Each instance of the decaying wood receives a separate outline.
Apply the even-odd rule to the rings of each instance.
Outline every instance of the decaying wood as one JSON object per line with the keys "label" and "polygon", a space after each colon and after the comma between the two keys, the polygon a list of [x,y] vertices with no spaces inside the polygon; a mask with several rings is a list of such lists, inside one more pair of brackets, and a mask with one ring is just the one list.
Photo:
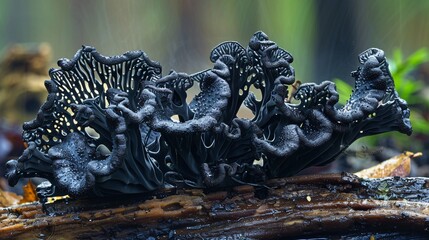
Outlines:
{"label": "decaying wood", "polygon": [[428,233],[429,221],[429,178],[403,178],[395,177],[380,179],[361,179],[351,174],[322,175],[302,176],[270,180],[265,187],[241,186],[227,190],[205,193],[201,190],[171,189],[156,193],[156,197],[149,199],[145,196],[128,196],[105,199],[62,200],[45,205],[45,213],[41,204],[34,203],[1,209],[0,238],[31,239],[147,239],[204,239],[280,239],[298,237],[347,236],[367,234],[392,234],[422,236]]}

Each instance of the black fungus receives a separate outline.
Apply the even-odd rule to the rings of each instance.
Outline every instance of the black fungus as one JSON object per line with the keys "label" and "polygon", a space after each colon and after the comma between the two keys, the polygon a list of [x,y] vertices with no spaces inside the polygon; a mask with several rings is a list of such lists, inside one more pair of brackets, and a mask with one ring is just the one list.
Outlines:
{"label": "black fungus", "polygon": [[[19,178],[39,176],[47,179],[53,185],[48,188],[40,187],[41,195],[51,195],[66,193],[76,196],[88,194],[99,196],[148,192],[169,185],[214,188],[244,184],[259,185],[269,178],[290,176],[305,168],[331,162],[357,138],[389,131],[397,131],[411,135],[410,114],[406,102],[400,98],[394,88],[394,83],[383,51],[375,48],[370,49],[359,55],[359,62],[362,66],[351,74],[355,79],[355,88],[346,106],[337,107],[339,96],[332,82],[304,83],[294,92],[295,72],[292,66],[293,58],[288,52],[280,48],[262,32],[257,32],[251,39],[248,47],[244,48],[238,42],[225,42],[215,48],[209,56],[215,67],[191,75],[172,71],[166,76],[161,76],[161,66],[147,57],[143,51],[128,52],[120,56],[104,57],[92,47],[82,47],[71,60],[63,59],[58,61],[59,69],[50,70],[50,79],[45,84],[49,94],[34,120],[23,125],[23,137],[29,146],[18,159],[9,161],[7,165],[7,176],[10,184],[15,185]],[[238,118],[237,113],[243,104],[253,112],[253,119]],[[195,84],[199,84],[200,92],[188,103],[187,91]],[[290,103],[291,93],[298,103]],[[260,92],[258,98],[251,90]]]}

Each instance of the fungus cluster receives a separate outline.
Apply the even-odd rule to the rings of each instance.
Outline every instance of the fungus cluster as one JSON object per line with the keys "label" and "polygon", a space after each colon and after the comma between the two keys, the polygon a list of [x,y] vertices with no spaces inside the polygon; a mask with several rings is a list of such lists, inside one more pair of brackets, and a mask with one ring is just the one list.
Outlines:
{"label": "fungus cluster", "polygon": [[[383,51],[373,48],[359,55],[360,67],[351,74],[355,79],[355,88],[346,106],[337,106],[339,96],[333,82],[304,83],[293,93],[292,87],[295,82],[292,55],[280,48],[261,31],[253,35],[247,49],[236,42],[224,42],[211,51],[210,59],[214,64],[213,68],[190,75],[173,71],[162,77],[160,64],[150,60],[143,51],[134,51],[118,56],[106,57],[98,53],[94,48],[85,46],[70,60],[61,58],[58,62],[60,68],[48,71],[51,78],[45,82],[49,95],[34,120],[24,124],[23,140],[29,145],[20,158],[7,162],[7,178],[12,186],[22,177],[41,177],[48,180],[39,191],[46,195],[69,194],[73,196],[88,195],[102,196],[148,192],[170,185],[209,188],[217,188],[246,183],[259,184],[270,178],[290,176],[305,168],[331,162],[357,138],[389,131],[398,131],[410,135],[409,110],[405,101],[398,97]],[[254,115],[253,119],[238,118],[237,113],[242,105],[250,109]],[[197,82],[201,90],[190,102],[186,102],[188,91]]]}

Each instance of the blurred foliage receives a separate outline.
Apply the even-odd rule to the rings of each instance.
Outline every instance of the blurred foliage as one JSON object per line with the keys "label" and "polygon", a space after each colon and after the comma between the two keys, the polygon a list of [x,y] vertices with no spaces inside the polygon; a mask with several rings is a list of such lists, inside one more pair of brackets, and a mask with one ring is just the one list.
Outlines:
{"label": "blurred foliage", "polygon": [[0,122],[4,120],[6,124],[19,126],[26,121],[32,120],[37,113],[41,104],[47,96],[46,90],[44,86],[44,80],[48,79],[48,66],[51,60],[51,49],[49,44],[15,44],[6,50],[3,57],[0,61]]}
{"label": "blurred foliage", "polygon": [[[216,1],[202,0],[179,0],[175,1],[163,0],[95,0],[91,1],[75,0],[47,0],[41,1],[19,0],[2,0],[0,4],[0,48],[3,56],[8,47],[16,43],[36,43],[47,42],[52,48],[52,60],[64,57],[71,58],[75,52],[82,44],[94,46],[105,55],[120,54],[128,50],[142,49],[153,59],[163,63],[164,73],[173,68],[178,71],[191,73],[212,67],[207,55],[214,46],[223,41],[234,40],[246,45],[251,35],[258,30],[264,31],[283,48],[289,51],[296,60],[293,64],[296,71],[296,78],[304,82],[319,82],[337,76],[344,79],[356,63],[353,58],[363,50],[373,46],[383,49],[387,53],[391,53],[394,46],[399,46],[403,52],[408,52],[428,45],[429,39],[428,14],[429,0],[392,0],[366,1],[356,0],[344,1],[340,0],[320,1],[274,0],[270,1],[254,0],[220,0]],[[414,128],[418,131],[426,132],[424,117],[413,113]],[[414,90],[408,82],[400,96],[410,95]],[[338,83],[338,90],[345,89],[346,97],[351,89]],[[407,100],[413,104],[420,99],[413,99],[412,94]],[[409,66],[400,71],[408,72],[408,67],[413,66],[412,60]],[[56,67],[55,62],[51,62],[48,67]],[[400,53],[393,58],[401,58]]]}
{"label": "blurred foliage", "polygon": [[[424,81],[418,78],[416,74],[417,71],[422,64],[429,62],[429,52],[427,48],[421,48],[404,59],[403,52],[399,49],[394,50],[393,58],[388,61],[390,70],[395,83],[395,87],[400,97],[407,101],[411,111],[410,120],[413,127],[413,134],[416,136],[429,134],[429,122],[428,117],[429,99],[425,93],[425,85]],[[409,137],[402,134],[394,133],[388,133],[375,136],[367,137],[359,141],[363,141],[368,145],[375,146],[379,141],[387,136],[391,138],[401,145],[414,148],[421,143],[412,141],[411,142]],[[340,98],[339,104],[342,105],[346,104],[348,97],[352,91],[353,87],[346,82],[338,78],[334,79]]]}
{"label": "blurred foliage", "polygon": [[239,0],[233,1],[225,0],[213,1],[201,0],[197,1],[183,0],[174,1],[164,0],[100,0],[88,1],[54,0],[37,1],[21,0],[0,0],[0,50],[9,44],[25,42],[47,42],[53,47],[53,60],[64,57],[71,58],[82,44],[94,46],[105,55],[121,54],[127,50],[144,50],[151,59],[161,62],[166,73],[172,68],[178,71],[192,73],[211,67],[209,56],[211,49],[221,42],[233,40],[246,45],[254,32],[262,30],[280,45],[289,51],[299,60],[294,66],[300,79],[313,79],[312,62],[314,42],[316,38],[316,24],[315,1],[274,0],[269,2],[254,0]]}

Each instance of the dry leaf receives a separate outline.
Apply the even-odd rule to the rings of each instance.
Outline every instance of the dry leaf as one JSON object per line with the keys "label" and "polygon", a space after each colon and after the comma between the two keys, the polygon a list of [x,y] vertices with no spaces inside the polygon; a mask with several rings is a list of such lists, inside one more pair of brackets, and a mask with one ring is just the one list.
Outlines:
{"label": "dry leaf", "polygon": [[20,204],[25,203],[31,202],[38,201],[37,193],[36,192],[36,188],[34,184],[30,181],[27,181],[29,182],[25,185],[23,187],[24,194],[23,195],[23,199],[19,202]]}
{"label": "dry leaf", "polygon": [[404,177],[408,176],[410,173],[411,163],[411,159],[419,157],[423,154],[421,153],[406,152],[385,161],[377,165],[367,169],[355,173],[358,177],[365,178],[376,178],[391,177],[395,176]]}
{"label": "dry leaf", "polygon": [[68,195],[64,195],[64,196],[48,197],[46,204],[47,203],[54,203],[56,201],[70,198],[70,196]]}
{"label": "dry leaf", "polygon": [[6,207],[14,205],[19,203],[19,202],[22,198],[22,197],[14,193],[0,190],[0,207]]}

